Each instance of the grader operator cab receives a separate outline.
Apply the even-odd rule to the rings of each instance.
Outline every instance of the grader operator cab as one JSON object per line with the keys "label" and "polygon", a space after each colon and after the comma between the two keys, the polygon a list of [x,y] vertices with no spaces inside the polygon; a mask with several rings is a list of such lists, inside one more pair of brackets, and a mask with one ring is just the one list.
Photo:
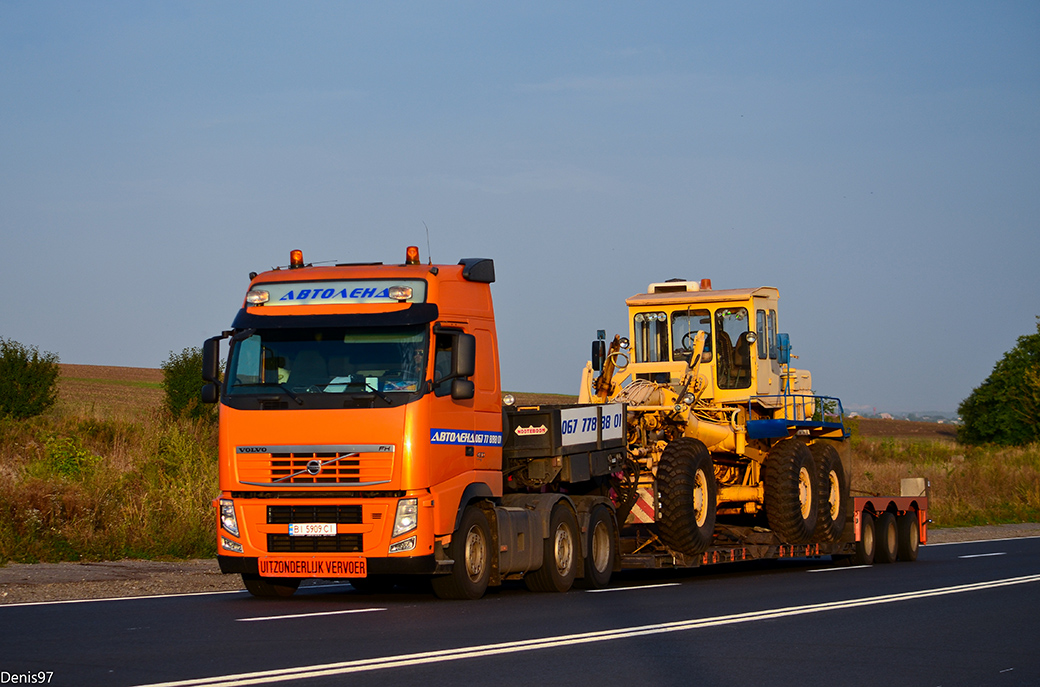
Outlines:
{"label": "grader operator cab", "polygon": [[777,288],[712,290],[710,279],[697,282],[674,280],[649,285],[647,292],[628,298],[629,337],[615,336],[608,348],[602,332],[583,374],[579,403],[625,403],[627,423],[628,464],[618,482],[619,524],[644,525],[674,554],[697,556],[712,546],[717,527],[768,527],[786,544],[838,541],[845,529],[848,492],[841,456],[847,437],[840,400],[813,395],[809,371],[792,369],[788,335],[777,333]]}

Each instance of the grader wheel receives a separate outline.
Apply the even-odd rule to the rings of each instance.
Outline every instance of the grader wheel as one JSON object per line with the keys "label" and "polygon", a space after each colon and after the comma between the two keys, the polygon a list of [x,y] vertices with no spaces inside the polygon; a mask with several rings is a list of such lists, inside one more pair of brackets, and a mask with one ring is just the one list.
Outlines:
{"label": "grader wheel", "polygon": [[836,449],[830,443],[818,442],[810,447],[817,469],[819,493],[818,502],[819,508],[814,540],[821,542],[831,542],[840,539],[846,523],[847,487],[841,459]]}
{"label": "grader wheel", "polygon": [[789,439],[775,445],[764,463],[765,507],[769,526],[786,544],[808,544],[814,536],[819,513],[818,502],[820,490],[818,486],[819,477],[813,455],[808,446],[800,441]]}
{"label": "grader wheel", "polygon": [[697,439],[680,438],[666,445],[661,457],[657,473],[657,482],[661,500],[658,524],[661,539],[671,549],[689,555],[698,555],[711,547],[715,526],[717,488],[711,456],[705,445]]}

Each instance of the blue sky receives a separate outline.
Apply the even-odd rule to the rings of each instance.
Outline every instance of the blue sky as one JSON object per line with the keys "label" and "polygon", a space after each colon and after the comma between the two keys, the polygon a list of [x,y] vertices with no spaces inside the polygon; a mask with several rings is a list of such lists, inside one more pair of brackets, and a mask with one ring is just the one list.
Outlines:
{"label": "blue sky", "polygon": [[668,277],[711,278],[716,289],[770,285],[781,289],[780,325],[820,391],[878,411],[954,410],[1020,336],[1034,332],[1040,306],[1040,3],[814,3],[140,3],[2,2],[0,8],[0,219],[4,264],[0,274],[0,335],[56,353],[67,363],[157,367],[168,356],[229,326],[251,272],[286,263],[289,249],[302,248],[308,260],[400,262],[406,245],[417,244],[427,260],[426,223],[434,261],[453,264],[463,257],[492,257],[504,384],[508,389],[575,393],[595,330],[626,331],[624,299]]}

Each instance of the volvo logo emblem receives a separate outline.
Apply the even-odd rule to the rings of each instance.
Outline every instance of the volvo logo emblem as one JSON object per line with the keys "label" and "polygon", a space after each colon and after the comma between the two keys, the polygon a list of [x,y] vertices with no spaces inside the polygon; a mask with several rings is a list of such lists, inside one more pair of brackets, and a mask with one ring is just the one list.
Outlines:
{"label": "volvo logo emblem", "polygon": [[314,459],[307,462],[306,467],[306,471],[311,475],[318,475],[321,471],[322,465],[319,460]]}

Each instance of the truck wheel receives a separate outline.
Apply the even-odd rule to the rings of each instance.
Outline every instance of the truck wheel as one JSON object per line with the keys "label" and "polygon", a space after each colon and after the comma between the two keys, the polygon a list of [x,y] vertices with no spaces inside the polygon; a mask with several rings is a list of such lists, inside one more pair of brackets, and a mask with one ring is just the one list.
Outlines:
{"label": "truck wheel", "polygon": [[524,580],[529,590],[537,592],[565,592],[570,589],[576,577],[579,561],[579,541],[577,522],[574,513],[566,503],[562,501],[556,504],[551,512],[549,536],[544,542],[543,563],[541,567],[525,575]]}
{"label": "truck wheel", "polygon": [[764,464],[765,508],[769,526],[786,544],[802,544],[810,542],[815,534],[818,517],[819,478],[812,452],[806,444],[796,440],[785,440],[774,446]]}
{"label": "truck wheel", "polygon": [[861,518],[861,527],[860,540],[856,542],[855,554],[852,561],[854,565],[872,565],[875,557],[876,541],[875,521],[872,515],[868,512],[864,511]]}
{"label": "truck wheel", "polygon": [[265,578],[257,574],[241,573],[242,579],[246,589],[255,597],[290,597],[295,593],[301,583],[301,579],[289,578]]}
{"label": "truck wheel", "polygon": [[875,557],[875,563],[892,563],[897,559],[899,540],[896,519],[894,514],[887,511],[879,515],[875,525],[877,546]]}
{"label": "truck wheel", "polygon": [[658,524],[661,539],[672,550],[689,555],[699,555],[711,546],[715,529],[717,488],[711,455],[705,445],[699,440],[684,437],[671,442],[665,447],[658,466],[657,477],[657,488],[660,494],[660,513]]}
{"label": "truck wheel", "polygon": [[846,519],[846,486],[842,462],[836,449],[830,443],[818,442],[809,447],[817,467],[820,491],[818,519],[814,539],[821,542],[830,542],[839,540],[845,527]]}
{"label": "truck wheel", "polygon": [[898,560],[911,562],[917,559],[920,540],[920,526],[917,511],[911,511],[897,517],[898,541]]}
{"label": "truck wheel", "polygon": [[453,535],[449,550],[454,562],[451,574],[434,577],[432,583],[435,594],[442,599],[474,600],[482,597],[489,583],[492,557],[490,525],[483,510],[475,506],[468,506],[464,512],[459,528]]}
{"label": "truck wheel", "polygon": [[581,587],[589,589],[598,589],[608,586],[613,570],[616,554],[615,520],[612,511],[604,505],[598,505],[591,512],[589,521],[584,562],[584,576],[580,582]]}

